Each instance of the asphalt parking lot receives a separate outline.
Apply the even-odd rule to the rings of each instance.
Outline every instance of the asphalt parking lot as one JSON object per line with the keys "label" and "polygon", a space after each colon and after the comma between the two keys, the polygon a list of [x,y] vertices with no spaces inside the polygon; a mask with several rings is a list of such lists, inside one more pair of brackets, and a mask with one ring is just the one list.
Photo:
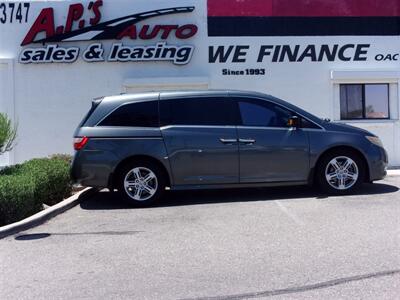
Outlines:
{"label": "asphalt parking lot", "polygon": [[1,270],[0,298],[5,299],[238,299],[261,298],[294,299],[399,299],[400,288],[400,177],[391,177],[372,185],[365,185],[360,195],[327,197],[307,187],[248,189],[221,191],[170,192],[160,206],[146,209],[130,209],[110,193],[100,192],[65,213],[34,229],[0,240]]}

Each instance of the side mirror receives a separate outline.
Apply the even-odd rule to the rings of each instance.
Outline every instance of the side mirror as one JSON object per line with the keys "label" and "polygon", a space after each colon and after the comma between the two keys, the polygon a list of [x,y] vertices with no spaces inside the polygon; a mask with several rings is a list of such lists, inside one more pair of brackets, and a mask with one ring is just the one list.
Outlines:
{"label": "side mirror", "polygon": [[288,127],[294,128],[298,128],[300,125],[300,121],[298,117],[297,116],[294,116],[290,117],[287,123]]}

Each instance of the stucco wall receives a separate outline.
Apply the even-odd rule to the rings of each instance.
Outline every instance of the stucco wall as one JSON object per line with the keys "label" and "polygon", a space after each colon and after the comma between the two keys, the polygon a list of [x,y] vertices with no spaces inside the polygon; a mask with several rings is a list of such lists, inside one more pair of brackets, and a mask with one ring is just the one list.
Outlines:
{"label": "stucco wall", "polygon": [[[121,40],[101,40],[105,59],[112,44],[121,42],[128,46],[153,45],[160,41],[172,45],[194,45],[193,55],[187,64],[179,65],[169,61],[125,62],[86,62],[80,56],[74,63],[39,63],[23,64],[19,62],[20,52],[27,48],[44,47],[40,44],[20,45],[43,8],[53,8],[55,27],[61,26],[66,22],[69,6],[79,2],[71,1],[24,1],[31,4],[27,21],[0,24],[0,109],[11,114],[19,124],[18,143],[8,162],[20,162],[33,157],[40,157],[55,153],[72,153],[72,137],[74,129],[88,109],[92,98],[100,96],[138,90],[194,87],[199,88],[225,88],[261,91],[287,100],[319,116],[337,120],[338,96],[336,92],[338,81],[331,77],[332,71],[357,71],[350,81],[359,83],[381,81],[390,83],[391,120],[352,122],[353,125],[365,128],[379,135],[388,150],[391,165],[400,165],[400,148],[399,98],[400,62],[392,60],[378,61],[375,57],[379,54],[398,54],[400,47],[400,35],[392,36],[259,36],[255,37],[237,36],[207,36],[207,4],[206,0],[133,1],[103,1],[101,8],[101,22],[133,14],[162,8],[177,7],[195,7],[192,12],[160,16],[143,21],[137,26],[168,24],[195,24],[199,30],[192,38],[180,39],[171,34],[165,41],[159,37],[147,40],[125,38]],[[308,58],[298,62],[292,61],[273,62],[271,56],[266,56],[262,62],[257,62],[261,45],[290,45],[291,47],[313,45],[318,49],[323,44],[330,45],[369,44],[364,60],[360,61],[335,59],[331,61],[312,61]],[[232,62],[232,56],[225,62],[209,62],[209,47],[225,46],[225,50],[230,46],[248,46],[242,62]],[[222,69],[238,70],[253,69],[265,69],[265,75],[222,75]],[[97,41],[62,41],[48,44],[57,44],[61,47],[80,47],[82,53],[88,46]],[[91,1],[81,1],[85,9],[82,18],[86,20],[85,27],[94,13],[87,9]],[[386,72],[390,78],[382,78],[380,72]],[[376,74],[376,78],[365,76],[369,72]],[[354,56],[353,49],[348,49],[347,55]],[[74,22],[72,30],[78,29],[78,22]],[[46,36],[42,32],[37,38]]]}

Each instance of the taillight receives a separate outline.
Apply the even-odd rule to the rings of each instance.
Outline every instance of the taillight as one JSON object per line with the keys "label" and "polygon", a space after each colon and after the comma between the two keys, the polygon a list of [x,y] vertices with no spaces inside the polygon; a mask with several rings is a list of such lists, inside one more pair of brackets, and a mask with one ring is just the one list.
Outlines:
{"label": "taillight", "polygon": [[89,139],[89,138],[85,136],[83,137],[75,137],[74,140],[74,148],[75,150],[79,150],[83,148],[88,141]]}

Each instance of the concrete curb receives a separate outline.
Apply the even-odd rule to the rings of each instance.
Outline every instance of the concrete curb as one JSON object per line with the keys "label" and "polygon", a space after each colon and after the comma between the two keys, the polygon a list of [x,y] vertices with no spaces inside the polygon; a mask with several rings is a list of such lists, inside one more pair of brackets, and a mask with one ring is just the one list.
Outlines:
{"label": "concrete curb", "polygon": [[400,169],[393,169],[391,170],[387,170],[387,176],[400,176]]}
{"label": "concrete curb", "polygon": [[0,239],[31,228],[39,225],[60,214],[73,207],[79,203],[86,197],[94,193],[96,189],[88,187],[72,196],[54,205],[31,216],[20,221],[0,227]]}

